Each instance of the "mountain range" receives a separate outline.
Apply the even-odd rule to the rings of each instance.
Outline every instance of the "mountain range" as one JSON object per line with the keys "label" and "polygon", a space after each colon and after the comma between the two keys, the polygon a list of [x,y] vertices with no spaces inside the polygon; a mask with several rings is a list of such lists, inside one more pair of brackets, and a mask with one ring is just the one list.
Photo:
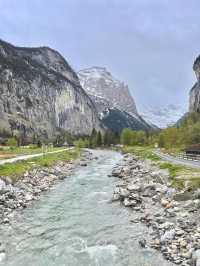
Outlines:
{"label": "mountain range", "polygon": [[63,132],[67,132],[73,135],[90,135],[93,129],[103,131],[110,129],[116,132],[120,132],[123,128],[128,127],[138,130],[142,129],[147,130],[151,128],[138,113],[135,102],[130,94],[128,87],[124,83],[117,80],[104,68],[95,67],[81,71],[77,74],[60,53],[48,47],[29,48],[23,47],[17,47],[1,40],[0,41],[0,137],[6,137],[14,135],[19,135],[28,142],[35,138],[46,140],[54,138]]}
{"label": "mountain range", "polygon": [[26,138],[32,138],[36,135],[40,138],[48,139],[57,135],[62,130],[78,135],[90,134],[93,128],[100,130],[102,127],[95,107],[92,101],[81,87],[79,80],[76,74],[63,57],[56,51],[47,47],[29,48],[16,47],[3,41],[0,41],[0,129],[1,135],[12,135],[14,131]]}
{"label": "mountain range", "polygon": [[170,104],[167,105],[162,107],[154,106],[149,106],[143,107],[141,111],[141,115],[149,124],[154,125],[161,129],[169,126],[173,126],[187,111],[187,109],[185,106]]}
{"label": "mountain range", "polygon": [[135,102],[129,90],[128,86],[114,77],[112,75],[106,68],[100,67],[90,67],[92,68],[85,69],[78,72],[78,76],[81,84],[83,88],[95,104],[100,119],[106,127],[118,133],[119,133],[125,128],[130,128],[134,130],[150,130],[151,127],[138,113]]}

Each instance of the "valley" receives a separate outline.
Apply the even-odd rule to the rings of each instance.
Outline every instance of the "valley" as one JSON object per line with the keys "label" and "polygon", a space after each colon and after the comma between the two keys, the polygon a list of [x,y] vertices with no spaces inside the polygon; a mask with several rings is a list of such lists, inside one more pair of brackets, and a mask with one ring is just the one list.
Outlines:
{"label": "valley", "polygon": [[[174,265],[191,266],[200,266],[200,156],[200,57],[196,58],[193,65],[196,81],[189,94],[189,108],[176,103],[177,98],[170,104],[168,99],[178,96],[169,85],[168,80],[172,79],[174,84],[183,79],[183,75],[168,75],[168,79],[164,83],[163,73],[171,73],[165,56],[167,70],[159,69],[159,73],[154,74],[153,69],[157,64],[158,57],[154,55],[155,65],[145,60],[145,64],[139,61],[137,65],[123,64],[128,73],[120,73],[120,65],[113,64],[111,70],[101,51],[95,51],[95,55],[99,53],[106,66],[92,66],[90,55],[79,70],[72,67],[65,56],[73,56],[62,47],[62,53],[48,46],[24,47],[0,40],[0,236],[0,265],[11,266],[41,265],[92,266],[170,266]],[[132,55],[137,59],[136,52],[131,50],[127,58],[123,50],[114,59],[125,58],[128,62]],[[158,97],[151,90],[163,96],[153,105],[152,97]],[[138,101],[138,97],[145,102],[150,101],[144,108]],[[139,92],[145,83],[146,91]],[[157,81],[158,77],[163,79],[163,83]],[[170,92],[175,95],[168,97]],[[188,160],[195,157],[195,161]]]}
{"label": "valley", "polygon": [[[57,176],[58,170],[64,173],[64,180],[60,181],[53,181],[54,185],[51,190],[45,190],[38,200],[34,201],[31,205],[30,192],[27,198],[27,208],[14,213],[9,218],[9,223],[6,219],[4,224],[0,226],[1,238],[0,253],[1,265],[25,265],[29,264],[36,265],[58,265],[67,264],[68,266],[83,265],[127,265],[142,266],[146,264],[168,266],[172,266],[172,264],[164,260],[157,250],[150,249],[146,250],[140,247],[137,240],[150,234],[149,229],[142,224],[136,224],[132,222],[137,216],[134,212],[121,206],[116,202],[111,203],[112,195],[114,187],[118,182],[117,177],[108,177],[112,172],[113,167],[122,161],[122,155],[118,152],[106,150],[93,151],[85,157],[84,162],[87,162],[87,166],[77,166],[69,176],[70,168],[66,165],[61,165],[56,167],[51,175]],[[48,172],[36,172],[42,182],[39,187],[34,187],[35,192],[38,188],[46,187],[44,178],[40,178]],[[23,183],[27,185],[28,176]],[[49,179],[45,179],[47,181],[51,183]]]}

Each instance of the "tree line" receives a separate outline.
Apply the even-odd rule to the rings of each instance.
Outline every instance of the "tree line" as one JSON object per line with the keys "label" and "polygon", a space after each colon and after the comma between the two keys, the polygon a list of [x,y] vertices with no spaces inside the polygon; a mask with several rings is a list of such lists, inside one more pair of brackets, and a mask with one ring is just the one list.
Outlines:
{"label": "tree line", "polygon": [[157,137],[158,145],[165,148],[169,149],[175,147],[181,148],[184,149],[193,144],[195,144],[200,143],[200,114],[195,112],[193,113],[187,114],[177,125],[173,127],[169,127],[161,131],[156,137]]}
{"label": "tree line", "polygon": [[[54,138],[51,142],[56,146],[61,146],[64,144],[71,145],[75,145],[81,148],[87,147],[88,148],[94,148],[104,146],[109,146],[118,144],[127,145],[154,145],[157,143],[159,147],[168,149],[175,148],[179,148],[183,149],[190,145],[200,143],[200,113],[189,113],[174,126],[171,126],[165,129],[160,130],[144,131],[135,131],[128,128],[123,129],[121,134],[116,133],[110,130],[103,132],[93,129],[91,135],[89,136],[76,137],[66,132],[59,132]],[[9,146],[18,146],[23,145],[21,140],[20,135],[15,133],[12,137],[8,139],[6,144]],[[39,138],[38,136],[34,135],[31,143],[40,147],[44,141]]]}
{"label": "tree line", "polygon": [[112,145],[115,145],[120,143],[120,135],[117,133],[115,133],[110,130],[108,130],[103,133],[100,131],[96,131],[94,128],[91,135],[86,137],[79,138],[79,139],[74,141],[74,145],[80,148],[93,148],[105,146],[108,147]]}
{"label": "tree line", "polygon": [[160,148],[164,148],[168,149],[177,148],[184,149],[193,144],[200,143],[200,114],[195,112],[188,114],[177,123],[176,125],[167,127],[167,128],[161,130],[161,129],[146,132],[142,131],[134,131],[130,129],[124,129],[121,134],[120,141],[121,139],[121,144],[126,145],[154,145],[157,143]]}

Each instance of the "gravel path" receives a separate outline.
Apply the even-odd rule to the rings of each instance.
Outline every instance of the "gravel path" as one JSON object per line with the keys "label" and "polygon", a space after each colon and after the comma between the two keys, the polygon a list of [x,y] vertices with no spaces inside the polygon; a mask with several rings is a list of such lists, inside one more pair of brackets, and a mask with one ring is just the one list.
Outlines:
{"label": "gravel path", "polygon": [[[27,160],[32,158],[39,157],[44,155],[44,153],[37,153],[39,154],[23,155],[13,158],[9,159],[0,160],[0,165],[3,165],[7,163],[13,163],[18,161]],[[56,151],[49,152],[45,153],[45,155],[47,154],[51,154],[63,152],[64,151],[73,149],[73,147],[69,147],[71,148],[68,148]]]}
{"label": "gravel path", "polygon": [[178,158],[168,155],[165,154],[157,150],[156,149],[153,153],[158,156],[162,159],[166,161],[172,162],[172,163],[184,165],[186,166],[200,169],[200,161],[195,161]]}

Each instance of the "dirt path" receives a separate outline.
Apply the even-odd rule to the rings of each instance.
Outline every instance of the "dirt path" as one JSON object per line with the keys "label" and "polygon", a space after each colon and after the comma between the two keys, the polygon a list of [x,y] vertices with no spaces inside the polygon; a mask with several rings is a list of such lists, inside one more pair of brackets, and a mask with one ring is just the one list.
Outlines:
{"label": "dirt path", "polygon": [[[0,160],[0,165],[3,165],[7,163],[13,163],[18,161],[27,160],[32,158],[39,157],[44,155],[44,153],[37,153],[39,154],[23,155],[13,158],[9,159],[6,159]],[[71,148],[66,148],[61,150],[49,152],[45,153],[45,155],[47,154],[51,154],[63,152],[64,151],[73,149],[73,147],[69,147]]]}
{"label": "dirt path", "polygon": [[200,169],[200,162],[195,161],[178,158],[174,157],[170,155],[167,155],[157,150],[156,149],[153,153],[158,156],[162,159],[166,161],[168,161],[175,164],[179,164],[184,165],[186,166]]}

